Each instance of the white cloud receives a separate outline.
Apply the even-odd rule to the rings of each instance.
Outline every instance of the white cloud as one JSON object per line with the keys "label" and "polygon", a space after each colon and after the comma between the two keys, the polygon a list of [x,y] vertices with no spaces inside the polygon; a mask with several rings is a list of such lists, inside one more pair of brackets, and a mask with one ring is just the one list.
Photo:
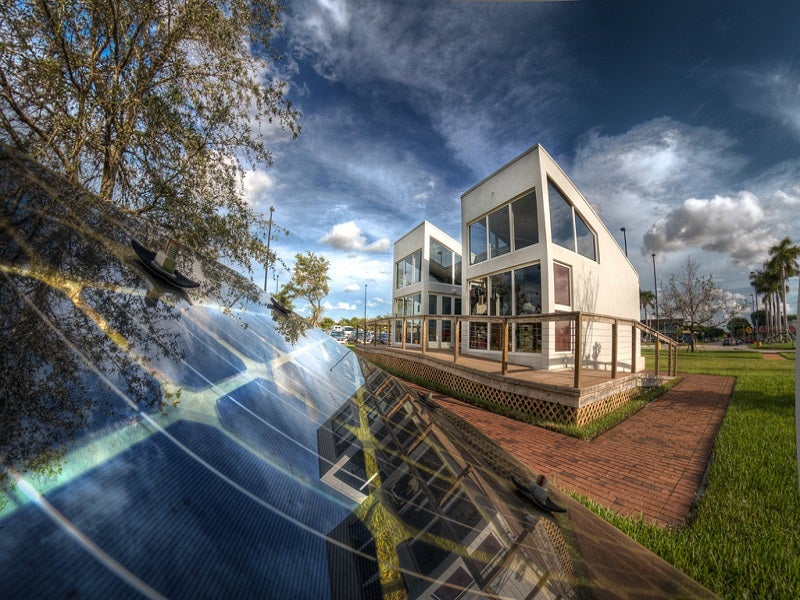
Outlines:
{"label": "white cloud", "polygon": [[[439,133],[454,155],[480,177],[487,174],[536,140],[550,137],[560,126],[570,102],[567,90],[585,74],[582,66],[570,57],[556,28],[548,26],[554,14],[545,7],[530,2],[523,13],[510,5],[489,6],[483,3],[424,3],[411,8],[403,3],[360,3],[352,10],[344,0],[335,3],[337,10],[332,12],[327,1],[321,10],[320,0],[298,0],[290,4],[286,19],[293,55],[312,61],[317,73],[358,93],[368,89],[401,90],[404,98]],[[509,78],[497,78],[497,63],[517,76]],[[536,29],[535,44],[528,43],[531,27]],[[504,119],[497,119],[497,107],[503,107]],[[346,15],[346,20],[336,20],[339,14]],[[505,35],[491,34],[503,30]]]}
{"label": "white cloud", "polygon": [[322,237],[319,241],[337,249],[346,250],[356,250],[366,252],[385,252],[391,245],[389,238],[381,238],[367,245],[367,239],[353,220],[345,223],[340,223],[333,226],[327,234]]}
{"label": "white cloud", "polygon": [[322,305],[324,310],[329,311],[353,311],[357,308],[355,304],[350,303],[342,301],[337,302],[335,305],[330,302],[326,301]]}
{"label": "white cloud", "polygon": [[345,286],[344,291],[345,292],[350,293],[358,291],[361,291],[362,287],[356,284],[352,284]]}
{"label": "white cloud", "polygon": [[747,111],[770,118],[780,125],[789,129],[796,138],[800,139],[800,70],[797,63],[773,63],[757,69],[745,68],[730,71],[721,75],[734,103]]}
{"label": "white cloud", "polygon": [[256,170],[245,173],[243,184],[243,190],[246,201],[252,205],[257,204],[263,200],[266,193],[274,187],[275,183],[272,177],[263,170]]}
{"label": "white cloud", "polygon": [[644,237],[646,247],[657,253],[694,248],[728,255],[734,265],[745,266],[755,264],[766,259],[766,250],[775,241],[765,208],[759,198],[750,192],[743,191],[734,196],[718,196],[708,199],[689,198],[658,221],[648,230]]}

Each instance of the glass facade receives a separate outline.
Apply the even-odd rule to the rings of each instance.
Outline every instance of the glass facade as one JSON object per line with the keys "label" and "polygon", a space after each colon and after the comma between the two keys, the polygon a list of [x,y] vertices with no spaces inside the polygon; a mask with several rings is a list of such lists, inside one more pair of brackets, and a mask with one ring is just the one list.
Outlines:
{"label": "glass facade", "polygon": [[487,230],[485,220],[481,219],[469,225],[469,240],[470,264],[476,264],[487,260]]}
{"label": "glass facade", "polygon": [[460,285],[461,281],[461,256],[448,248],[433,238],[431,237],[429,247],[429,272],[428,276],[430,282]]}
{"label": "glass facade", "polygon": [[488,215],[488,229],[491,252],[491,258],[495,258],[511,252],[511,231],[509,219],[509,207],[505,206],[500,209]]}
{"label": "glass facade", "polygon": [[535,191],[532,191],[521,198],[503,206],[474,222],[469,225],[470,264],[480,263],[490,258],[495,258],[538,243],[539,239],[538,228],[538,209]]}
{"label": "glass facade", "polygon": [[422,253],[421,249],[417,251],[402,259],[396,262],[395,268],[396,270],[396,289],[400,289],[409,285],[421,282],[421,273]]}
{"label": "glass facade", "polygon": [[552,242],[597,262],[596,243],[596,236],[581,216],[552,182],[548,180],[548,189],[550,216],[550,223]]}
{"label": "glass facade", "polygon": [[[541,267],[538,263],[494,274],[488,277],[469,281],[470,315],[481,316],[508,316],[537,314],[541,312]],[[509,350],[521,352],[541,352],[541,343],[542,335],[540,322],[530,324],[513,324],[509,336]],[[469,334],[469,348],[474,349],[502,350],[503,325],[495,322],[489,326],[485,323],[471,322]]]}

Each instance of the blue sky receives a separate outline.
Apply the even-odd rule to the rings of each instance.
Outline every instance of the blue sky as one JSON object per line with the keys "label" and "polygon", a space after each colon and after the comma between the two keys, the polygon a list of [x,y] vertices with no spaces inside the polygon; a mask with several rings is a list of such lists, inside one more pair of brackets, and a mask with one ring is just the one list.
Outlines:
{"label": "blue sky", "polygon": [[[274,155],[274,166],[252,172],[247,180],[248,198],[263,211],[274,205],[274,220],[291,232],[271,243],[290,267],[295,253],[310,250],[330,260],[331,287],[325,314],[336,319],[363,315],[366,283],[368,317],[391,313],[392,242],[425,219],[460,240],[460,194],[533,145],[541,143],[582,191],[622,247],[625,226],[629,256],[639,274],[641,288],[653,290],[653,252],[660,288],[693,256],[721,287],[750,301],[749,272],[767,259],[769,247],[786,236],[800,242],[800,2],[663,1],[493,2],[462,0],[391,1],[289,0],[283,20],[285,29],[276,41],[285,55],[275,74],[288,81],[288,96],[302,113],[302,133],[294,142],[278,131],[269,131],[267,142]],[[270,272],[269,291],[289,280],[289,271],[277,270],[278,282]],[[788,299],[796,306],[797,278]],[[252,276],[263,284],[263,269]]]}

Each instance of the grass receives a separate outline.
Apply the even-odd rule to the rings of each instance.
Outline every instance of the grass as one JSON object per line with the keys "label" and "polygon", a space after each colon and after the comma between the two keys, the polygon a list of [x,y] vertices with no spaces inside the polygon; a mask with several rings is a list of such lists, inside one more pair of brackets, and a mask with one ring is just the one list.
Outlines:
{"label": "grass", "polygon": [[678,362],[680,372],[735,376],[736,384],[728,410],[715,443],[705,491],[687,524],[678,529],[662,529],[639,520],[623,518],[583,498],[584,503],[621,530],[724,598],[800,598],[800,486],[798,482],[794,412],[795,389],[794,360],[765,360],[756,352],[681,352]]}

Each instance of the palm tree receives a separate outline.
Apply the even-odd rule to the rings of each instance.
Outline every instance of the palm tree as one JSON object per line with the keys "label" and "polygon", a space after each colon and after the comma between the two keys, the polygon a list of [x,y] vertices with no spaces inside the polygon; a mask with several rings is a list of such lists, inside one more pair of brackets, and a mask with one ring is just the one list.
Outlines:
{"label": "palm tree", "polygon": [[751,273],[751,285],[756,289],[756,293],[761,295],[765,313],[765,341],[772,341],[773,333],[777,330],[776,323],[776,306],[775,301],[776,295],[779,289],[780,282],[773,269],[771,269],[768,263],[764,263],[762,270],[757,270]]}
{"label": "palm tree", "polygon": [[644,311],[645,321],[649,323],[648,316],[648,308],[654,308],[655,297],[654,293],[648,290],[640,290],[640,308]]}
{"label": "palm tree", "polygon": [[787,335],[789,334],[788,319],[788,314],[786,304],[786,280],[800,273],[800,262],[797,261],[800,257],[800,247],[793,245],[791,239],[786,237],[778,244],[771,247],[769,251],[770,255],[769,266],[771,270],[777,273],[780,279],[780,285],[779,289],[782,297],[783,313],[783,332]]}

